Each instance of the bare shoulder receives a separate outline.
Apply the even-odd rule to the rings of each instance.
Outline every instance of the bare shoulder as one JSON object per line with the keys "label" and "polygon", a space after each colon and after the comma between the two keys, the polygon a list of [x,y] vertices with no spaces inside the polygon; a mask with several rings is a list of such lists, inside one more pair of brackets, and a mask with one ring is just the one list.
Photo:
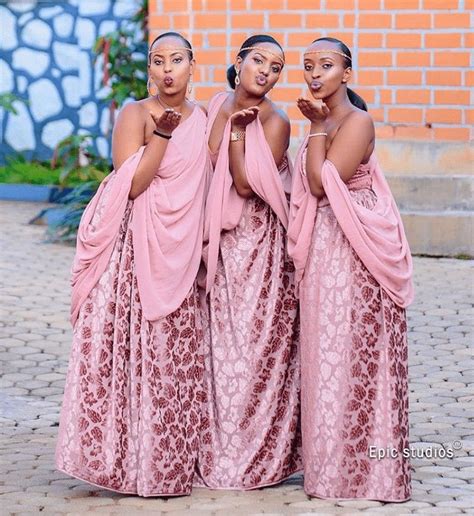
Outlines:
{"label": "bare shoulder", "polygon": [[356,108],[343,120],[341,126],[349,126],[352,128],[357,128],[361,130],[374,131],[374,123],[372,118],[369,113],[363,110]]}
{"label": "bare shoulder", "polygon": [[145,120],[147,111],[147,107],[144,101],[134,101],[127,104],[123,107],[120,110],[117,121],[138,122],[142,121],[144,124]]}
{"label": "bare shoulder", "polygon": [[265,126],[269,126],[273,127],[278,130],[281,130],[290,127],[290,121],[287,115],[284,111],[285,110],[279,109],[272,101],[265,112],[261,123]]}
{"label": "bare shoulder", "polygon": [[291,128],[289,120],[285,112],[278,108],[272,103],[267,108],[263,114],[265,118],[262,121],[263,128],[266,138],[270,145],[276,164],[280,163],[284,153],[288,149],[289,144]]}
{"label": "bare shoulder", "polygon": [[290,125],[290,121],[288,116],[287,115],[284,110],[276,108],[272,113],[271,117],[272,123],[276,123],[281,125],[282,126],[288,126]]}

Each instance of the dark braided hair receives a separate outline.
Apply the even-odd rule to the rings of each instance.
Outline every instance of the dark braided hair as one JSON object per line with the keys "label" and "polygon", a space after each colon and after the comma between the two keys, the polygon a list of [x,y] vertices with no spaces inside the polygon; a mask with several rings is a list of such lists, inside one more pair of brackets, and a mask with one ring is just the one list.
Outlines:
{"label": "dark braided hair", "polygon": [[[311,43],[315,43],[321,41],[326,41],[337,44],[340,51],[344,53],[347,56],[344,59],[346,67],[352,67],[352,57],[350,49],[341,41],[335,38],[327,37],[323,37],[315,40]],[[358,108],[365,111],[368,111],[367,105],[363,98],[356,93],[351,89],[347,88],[348,97],[351,103]]]}

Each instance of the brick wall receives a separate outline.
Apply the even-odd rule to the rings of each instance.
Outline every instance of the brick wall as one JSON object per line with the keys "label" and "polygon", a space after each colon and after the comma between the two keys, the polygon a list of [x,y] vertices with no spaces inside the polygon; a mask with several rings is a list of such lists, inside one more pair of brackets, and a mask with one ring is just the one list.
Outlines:
{"label": "brick wall", "polygon": [[292,135],[298,139],[304,135],[304,122],[295,105],[295,100],[305,89],[302,70],[302,52],[315,38],[328,35],[342,40],[352,49],[354,69],[352,87],[366,100],[377,127],[377,137],[395,140],[438,140],[466,142],[473,137],[474,112],[473,73],[473,33],[470,29],[474,0],[150,0],[150,26],[152,38],[165,30],[176,30],[186,35],[194,46],[198,68],[195,78],[195,98],[206,103],[213,93],[227,88],[225,77],[227,66],[232,63],[241,44],[252,33],[267,33],[273,35],[285,49],[287,63],[279,82],[270,97],[285,109],[292,121]]}

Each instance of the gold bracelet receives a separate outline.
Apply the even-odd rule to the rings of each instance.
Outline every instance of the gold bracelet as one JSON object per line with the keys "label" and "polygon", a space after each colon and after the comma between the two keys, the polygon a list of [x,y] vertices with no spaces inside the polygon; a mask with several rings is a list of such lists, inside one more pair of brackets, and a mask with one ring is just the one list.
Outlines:
{"label": "gold bracelet", "polygon": [[319,132],[317,133],[311,133],[308,135],[308,139],[309,138],[316,136],[326,136],[327,138],[328,134],[329,133],[323,132]]}
{"label": "gold bracelet", "polygon": [[245,135],[246,135],[245,131],[232,131],[230,135],[230,140],[231,142],[238,141],[245,141]]}

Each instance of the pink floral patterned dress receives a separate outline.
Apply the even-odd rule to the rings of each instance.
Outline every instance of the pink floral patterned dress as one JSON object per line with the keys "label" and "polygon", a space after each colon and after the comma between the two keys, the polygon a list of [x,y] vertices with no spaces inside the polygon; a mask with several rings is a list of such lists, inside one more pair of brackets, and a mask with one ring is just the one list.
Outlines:
{"label": "pink floral patterned dress", "polygon": [[[208,161],[204,140],[205,117],[198,106],[193,113],[173,134],[173,144],[169,146],[155,178],[149,188],[134,201],[127,200],[130,183],[139,156],[127,162],[104,183],[83,217],[78,243],[75,265],[82,275],[76,285],[86,284],[90,274],[96,274],[101,255],[90,257],[110,232],[110,244],[100,251],[102,255],[110,249],[111,254],[93,287],[78,306],[73,331],[73,341],[62,408],[56,454],[56,467],[67,474],[107,489],[144,496],[190,494],[198,452],[203,386],[204,351],[200,310],[195,277],[201,259],[203,206],[207,180],[205,167]],[[185,253],[184,243],[179,243],[185,235],[187,242],[195,240],[188,250],[194,258],[185,261],[191,272],[184,293],[175,298],[170,295],[164,299],[177,305],[165,315],[149,319],[144,308],[144,283],[152,287],[146,298],[148,313],[162,313],[164,304],[154,302],[153,293],[158,296],[165,281],[158,276],[167,264],[167,248],[158,242],[171,243]],[[190,164],[193,148],[188,145],[189,156],[180,156],[178,151],[191,136],[203,159]],[[143,269],[140,283],[137,254],[146,250],[157,269],[156,274],[151,267]],[[176,219],[183,222],[188,218],[192,221],[178,235]],[[177,279],[184,283],[186,274],[177,270]],[[172,268],[178,265],[171,254],[168,261]],[[150,243],[150,249],[141,244],[144,239]],[[117,232],[111,230],[118,217]],[[100,235],[97,245],[92,245],[96,235]],[[123,206],[123,213],[116,207]]]}
{"label": "pink floral patterned dress", "polygon": [[[298,337],[299,326],[297,301],[295,296],[294,267],[287,254],[285,227],[268,202],[256,195],[243,202],[238,221],[220,234],[217,265],[207,301],[203,306],[205,357],[203,418],[201,426],[197,484],[216,489],[251,489],[277,483],[301,469],[299,415],[299,389],[300,383]],[[279,182],[286,209],[287,203],[279,175],[268,147],[255,149],[250,142],[257,141],[247,133],[246,153],[267,153],[274,168],[263,170],[269,177],[273,172]],[[214,98],[209,107],[208,128],[212,127],[213,122],[225,95]],[[229,179],[229,168],[220,169],[219,155],[213,181],[222,173]],[[220,148],[220,153],[228,153],[228,129]],[[256,125],[252,128],[264,139],[262,127]],[[223,203],[220,196],[216,205],[219,209]],[[215,191],[211,182],[210,195]]]}
{"label": "pink floral patterned dress", "polygon": [[[304,476],[304,486],[307,494],[322,498],[358,498],[398,502],[408,500],[411,494],[409,458],[403,456],[408,449],[408,357],[405,309],[397,305],[368,270],[354,250],[339,223],[328,198],[324,197],[318,203],[304,275],[300,287],[302,383],[301,393]],[[378,197],[372,188],[373,158],[367,165],[361,165],[346,186],[352,203],[373,211]],[[379,452],[390,449],[391,457],[380,458]]]}

